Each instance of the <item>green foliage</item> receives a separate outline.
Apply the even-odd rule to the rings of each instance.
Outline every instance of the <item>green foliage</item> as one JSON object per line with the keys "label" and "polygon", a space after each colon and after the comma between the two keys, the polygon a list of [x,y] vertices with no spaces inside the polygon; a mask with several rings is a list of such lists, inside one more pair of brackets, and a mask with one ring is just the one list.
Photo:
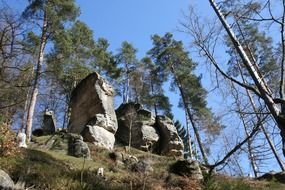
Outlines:
{"label": "green foliage", "polygon": [[38,21],[42,18],[47,17],[48,19],[48,30],[47,30],[50,36],[51,37],[55,36],[57,32],[61,31],[60,30],[64,29],[66,23],[74,21],[79,15],[79,9],[76,5],[74,0],[67,0],[63,1],[59,0],[29,0],[29,4],[24,11],[22,15],[24,19],[30,20],[34,20]]}
{"label": "green foliage", "polygon": [[[180,97],[179,106],[189,111],[191,115],[192,120],[201,127],[205,129],[206,132],[210,132],[215,130],[207,130],[208,127],[214,126],[212,123],[214,117],[211,111],[207,106],[206,97],[208,92],[202,87],[201,80],[201,76],[196,76],[194,72],[196,65],[189,56],[189,53],[185,50],[181,41],[174,40],[171,33],[167,33],[161,37],[157,35],[152,36],[153,43],[153,47],[148,53],[154,61],[157,67],[160,72],[155,73],[162,73],[164,79],[171,78],[171,90],[176,91],[174,90],[178,89],[180,93]],[[219,125],[215,125],[215,128],[218,132],[221,129]]]}
{"label": "green foliage", "polygon": [[[184,147],[184,158],[187,158],[185,159],[189,158],[190,155],[189,154],[190,147],[189,146],[189,142],[188,133],[185,128],[184,125],[183,127],[179,120],[176,120],[174,124],[175,128],[176,127],[179,137],[182,139]],[[192,142],[191,143],[192,145]]]}
{"label": "green foliage", "polygon": [[88,75],[92,70],[88,63],[92,55],[93,48],[95,47],[95,43],[93,39],[93,34],[86,24],[79,21],[77,21],[70,29],[60,32],[60,35],[57,35],[54,40],[54,47],[51,52],[48,56],[48,67],[52,72],[51,74],[61,87],[66,95],[70,96],[71,92],[75,86],[80,80]]}
{"label": "green foliage", "polygon": [[[154,47],[149,51],[149,53],[156,63],[161,69],[164,75],[166,75],[172,78],[171,82],[172,86],[172,89],[179,88],[180,92],[184,94],[184,101],[181,93],[180,104],[181,107],[190,107],[197,117],[200,114],[207,114],[211,111],[206,107],[206,90],[202,87],[201,82],[201,77],[202,76],[198,77],[193,74],[196,65],[189,56],[189,53],[185,50],[181,41],[174,40],[171,33],[167,33],[161,37],[155,34],[152,38]],[[183,104],[186,103],[186,105]]]}
{"label": "green foliage", "polygon": [[[275,78],[280,78],[279,67],[281,60],[278,58],[281,53],[281,49],[280,44],[275,45],[273,40],[263,29],[260,22],[253,21],[246,18],[254,17],[258,12],[262,12],[263,6],[262,2],[257,2],[253,1],[247,2],[231,2],[227,0],[227,1],[222,2],[223,12],[230,12],[230,15],[241,15],[244,17],[241,19],[234,18],[235,23],[232,28],[250,60],[258,65],[260,71],[264,77],[264,79],[268,81],[269,86],[276,92],[279,88],[278,83],[279,81]],[[229,67],[228,69],[228,73],[234,76],[240,75],[238,65],[240,65],[244,74],[248,76],[249,74],[242,64],[242,61],[235,49],[229,38],[225,36],[226,44],[228,47],[227,53],[230,55],[230,59],[228,62]]]}
{"label": "green foliage", "polygon": [[127,103],[130,101],[134,101],[138,99],[137,94],[138,96],[138,92],[136,92],[137,88],[134,86],[139,86],[140,85],[135,83],[140,81],[136,80],[132,80],[137,78],[138,76],[137,77],[138,72],[136,72],[137,66],[138,66],[138,62],[136,56],[137,50],[133,47],[134,46],[126,41],[124,41],[121,46],[118,53],[115,57],[115,59],[118,65],[121,69],[121,76],[118,82],[118,88],[119,96],[120,94],[123,98],[123,103]]}
{"label": "green foliage", "polygon": [[16,138],[16,134],[9,128],[11,127],[6,124],[1,122],[0,123],[0,157],[14,156],[15,155],[19,154],[20,150],[17,145],[17,144],[14,139]]}

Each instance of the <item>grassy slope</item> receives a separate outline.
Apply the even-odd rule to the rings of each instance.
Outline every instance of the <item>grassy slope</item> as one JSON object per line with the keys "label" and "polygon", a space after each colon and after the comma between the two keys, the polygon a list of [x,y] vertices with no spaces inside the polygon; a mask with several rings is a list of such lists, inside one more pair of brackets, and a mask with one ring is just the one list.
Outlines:
{"label": "grassy slope", "polygon": [[[168,173],[168,166],[175,162],[175,158],[165,157],[147,153],[134,149],[130,153],[140,159],[146,159],[150,160],[154,169],[154,173],[147,175],[133,172],[122,165],[118,165],[109,158],[109,152],[103,149],[98,148],[93,145],[90,145],[92,160],[85,160],[82,184],[81,181],[81,175],[84,159],[72,157],[59,152],[42,149],[32,149],[22,150],[21,156],[17,157],[6,157],[0,159],[0,168],[6,171],[16,182],[21,176],[26,183],[26,186],[36,189],[51,189],[55,190],[66,189],[96,189],[100,190],[107,189],[113,190],[134,189],[142,189],[145,185],[145,189],[152,189],[156,190],[169,189],[195,190],[202,186],[196,181]],[[203,189],[212,190],[247,190],[251,189],[272,190],[278,190],[285,189],[285,186],[274,182],[260,182],[236,179],[226,177],[216,176],[205,183]],[[105,168],[105,179],[96,176],[96,172],[99,167]],[[48,137],[44,137],[36,140],[40,143],[46,141]],[[117,151],[124,152],[123,147],[116,147]]]}

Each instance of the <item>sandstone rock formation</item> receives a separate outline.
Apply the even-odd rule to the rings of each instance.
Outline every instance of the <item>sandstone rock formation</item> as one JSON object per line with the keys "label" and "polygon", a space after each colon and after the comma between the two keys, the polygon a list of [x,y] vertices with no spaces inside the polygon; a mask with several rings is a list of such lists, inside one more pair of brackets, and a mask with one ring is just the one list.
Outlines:
{"label": "sandstone rock formation", "polygon": [[38,128],[34,130],[33,130],[32,134],[35,136],[38,136],[51,135],[55,133],[57,128],[56,127],[56,121],[55,116],[53,111],[49,111],[47,108],[44,113],[43,118],[42,128]]}
{"label": "sandstone rock formation", "polygon": [[143,108],[143,106],[139,104],[131,103],[126,104],[122,104],[116,111],[118,123],[118,130],[115,136],[117,140],[125,145],[129,145],[130,128],[131,130],[131,146],[142,150],[160,154],[168,156],[177,156],[179,157],[183,155],[183,143],[179,136],[175,127],[171,119],[164,116],[159,116],[155,119],[151,112]]}
{"label": "sandstone rock formation", "polygon": [[174,125],[172,121],[172,120],[165,116],[158,116],[157,118],[157,122],[156,126],[160,134],[160,154],[162,154],[168,156],[182,156],[183,154],[183,147],[184,149],[183,143],[177,132],[177,130]]}
{"label": "sandstone rock formation", "polygon": [[118,126],[119,126],[118,130],[116,134],[116,139],[125,145],[129,145],[129,140],[130,130],[131,128],[131,146],[137,148],[147,151],[147,150],[152,151],[158,144],[159,136],[154,126],[155,122],[155,119],[151,112],[142,108],[141,104],[129,103],[127,104],[122,104],[116,111],[118,122]]}
{"label": "sandstone rock formation", "polygon": [[77,86],[72,93],[70,104],[71,112],[70,122],[68,128],[69,132],[76,133],[80,133],[83,135],[84,141],[88,141],[100,146],[110,149],[112,149],[114,144],[114,135],[117,130],[117,123],[116,116],[113,104],[114,89],[97,73],[92,73],[80,82]]}
{"label": "sandstone rock formation", "polygon": [[108,131],[103,128],[96,125],[93,126],[87,125],[81,133],[84,138],[85,141],[88,142],[94,143],[95,145],[106,148],[110,150],[112,150],[115,142],[115,138],[114,134]]}
{"label": "sandstone rock formation", "polygon": [[43,118],[43,127],[42,127],[44,135],[48,135],[53,134],[56,132],[56,122],[55,118],[54,113],[53,111],[45,110],[45,112]]}

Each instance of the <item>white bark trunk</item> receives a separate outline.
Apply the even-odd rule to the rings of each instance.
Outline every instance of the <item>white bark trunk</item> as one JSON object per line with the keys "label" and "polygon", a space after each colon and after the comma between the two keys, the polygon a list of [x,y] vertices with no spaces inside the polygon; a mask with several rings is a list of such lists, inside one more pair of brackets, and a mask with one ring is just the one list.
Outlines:
{"label": "white bark trunk", "polygon": [[[261,127],[263,134],[264,134],[267,141],[271,149],[273,154],[279,165],[282,171],[285,171],[285,167],[282,160],[281,159],[278,154],[276,149],[275,148],[274,144],[271,139],[266,129],[262,123],[261,123],[260,127]],[[255,104],[255,102],[251,93],[248,89],[245,89],[251,105],[255,113],[258,113],[258,110]],[[238,64],[239,71],[241,75],[241,77],[244,83],[246,83],[246,81],[243,74],[241,69],[239,65]],[[260,118],[258,114],[256,114],[256,118],[257,117],[259,121],[260,119]]]}
{"label": "white bark trunk", "polygon": [[45,12],[44,14],[44,18],[42,30],[40,48],[37,63],[35,75],[34,83],[31,95],[30,103],[27,115],[27,120],[26,131],[27,141],[30,142],[31,138],[32,129],[33,117],[39,89],[40,79],[40,75],[42,71],[42,67],[44,58],[44,52],[45,46],[47,42],[47,16]]}
{"label": "white bark trunk", "polygon": [[276,104],[274,102],[271,92],[268,90],[267,85],[260,75],[260,72],[256,69],[258,69],[256,65],[255,64],[251,62],[237,38],[234,33],[231,29],[225,18],[218,8],[218,7],[214,1],[215,0],[209,0],[209,1],[215,12],[222,24],[230,38],[233,44],[240,56],[243,61],[244,64],[252,78],[260,93],[268,108],[275,119],[279,124],[278,118],[280,111]]}

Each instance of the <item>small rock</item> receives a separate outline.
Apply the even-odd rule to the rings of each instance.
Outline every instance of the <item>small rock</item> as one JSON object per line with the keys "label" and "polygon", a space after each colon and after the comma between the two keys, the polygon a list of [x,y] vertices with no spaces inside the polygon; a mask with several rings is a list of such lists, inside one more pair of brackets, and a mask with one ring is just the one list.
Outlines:
{"label": "small rock", "polygon": [[138,159],[134,156],[128,156],[123,160],[125,161],[123,161],[127,168],[132,169],[133,165],[137,163],[138,163]]}
{"label": "small rock", "polygon": [[13,181],[7,173],[0,169],[0,189],[13,189],[14,187],[14,183]]}
{"label": "small rock", "polygon": [[81,135],[74,134],[70,134],[70,135],[68,143],[68,154],[77,157],[84,157],[88,159],[92,158],[91,157],[90,154],[90,150],[88,146],[84,141],[83,143],[83,139]]}

